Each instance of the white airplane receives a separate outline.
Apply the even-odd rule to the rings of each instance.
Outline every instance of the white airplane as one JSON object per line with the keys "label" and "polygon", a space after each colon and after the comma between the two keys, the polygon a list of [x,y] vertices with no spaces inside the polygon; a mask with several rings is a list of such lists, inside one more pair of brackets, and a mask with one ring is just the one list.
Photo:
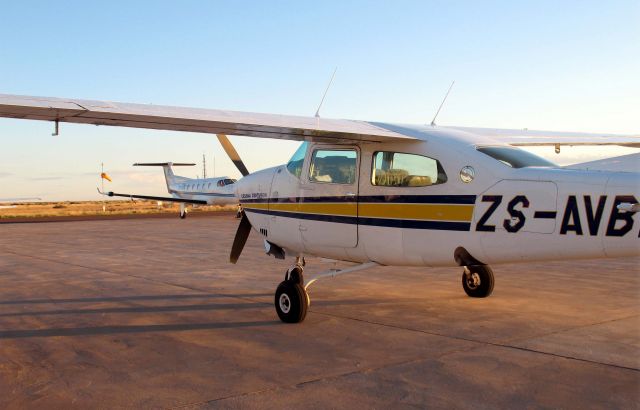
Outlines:
{"label": "white airplane", "polygon": [[[263,238],[267,255],[296,258],[275,292],[275,309],[283,322],[301,322],[305,318],[310,301],[307,290],[316,280],[381,265],[404,266],[463,266],[462,287],[470,297],[488,297],[493,291],[494,277],[490,264],[615,257],[640,255],[639,230],[636,214],[640,209],[640,173],[574,170],[564,169],[513,145],[572,145],[617,145],[640,147],[640,136],[467,128],[401,125],[356,121],[80,100],[0,95],[0,117],[54,121],[57,130],[59,122],[67,122],[219,134],[224,147],[225,134],[304,141],[288,163],[249,174],[231,186],[244,211],[231,250],[230,261],[236,263],[252,228]],[[349,268],[321,273],[307,281],[303,280],[304,254],[356,263]],[[239,157],[233,158],[236,165],[242,164]]]}
{"label": "white airplane", "polygon": [[[14,204],[16,203],[23,202],[40,201],[42,199],[38,197],[19,197],[17,198],[0,198],[0,209],[16,208],[18,206]],[[8,203],[9,203],[9,205],[1,205]]]}
{"label": "white airplane", "polygon": [[106,196],[114,196],[150,200],[176,202],[180,203],[180,218],[184,219],[187,214],[186,204],[203,205],[210,205],[214,204],[218,205],[237,204],[238,202],[233,185],[237,180],[228,177],[206,178],[200,178],[194,179],[175,175],[173,171],[173,166],[193,166],[193,163],[177,163],[168,162],[164,163],[137,163],[133,166],[159,166],[163,167],[168,192],[173,196],[171,197],[163,197],[133,194],[116,193],[111,191],[106,193],[98,189],[99,193]]}

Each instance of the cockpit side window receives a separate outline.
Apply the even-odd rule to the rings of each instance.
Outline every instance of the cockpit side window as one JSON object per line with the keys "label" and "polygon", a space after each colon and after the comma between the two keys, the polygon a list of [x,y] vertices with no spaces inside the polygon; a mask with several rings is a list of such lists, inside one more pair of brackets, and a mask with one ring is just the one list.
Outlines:
{"label": "cockpit side window", "polygon": [[307,142],[303,142],[296,151],[291,158],[287,164],[287,170],[292,174],[298,178],[300,177],[303,167],[304,160],[306,155],[308,144]]}
{"label": "cockpit side window", "polygon": [[534,167],[558,167],[554,163],[534,154],[516,147],[506,146],[486,146],[482,147],[477,147],[477,150],[513,168]]}
{"label": "cockpit side window", "polygon": [[445,172],[439,161],[421,155],[384,151],[374,153],[373,157],[372,176],[371,183],[376,186],[397,187],[421,187],[444,183],[448,180]]}
{"label": "cockpit side window", "polygon": [[353,184],[356,180],[357,158],[357,152],[354,150],[340,149],[325,149],[321,150],[314,150],[309,173],[309,181],[314,182],[344,184]]}

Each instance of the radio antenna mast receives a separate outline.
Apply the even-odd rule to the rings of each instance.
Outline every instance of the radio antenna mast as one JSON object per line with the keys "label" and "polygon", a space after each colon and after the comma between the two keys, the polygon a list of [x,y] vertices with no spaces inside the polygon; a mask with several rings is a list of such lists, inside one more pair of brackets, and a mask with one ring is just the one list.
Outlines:
{"label": "radio antenna mast", "polygon": [[321,118],[320,117],[319,113],[329,89],[332,84],[334,78],[338,67],[336,66],[335,68],[328,84],[323,95],[320,103],[315,114],[316,119],[317,118]]}
{"label": "radio antenna mast", "polygon": [[436,124],[435,122],[437,117],[445,102],[452,88],[455,83],[455,79],[451,84],[446,94],[437,111],[433,119],[430,124],[431,126],[435,126]]}

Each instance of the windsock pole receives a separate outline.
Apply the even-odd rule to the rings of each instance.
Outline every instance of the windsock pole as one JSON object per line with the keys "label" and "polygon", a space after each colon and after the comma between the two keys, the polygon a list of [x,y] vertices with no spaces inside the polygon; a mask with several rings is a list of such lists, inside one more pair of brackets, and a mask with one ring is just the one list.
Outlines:
{"label": "windsock pole", "polygon": [[[103,178],[104,172],[104,163],[101,163],[101,182],[102,192],[104,192],[104,176]],[[103,205],[102,207],[103,213],[106,213],[106,202],[103,196]]]}

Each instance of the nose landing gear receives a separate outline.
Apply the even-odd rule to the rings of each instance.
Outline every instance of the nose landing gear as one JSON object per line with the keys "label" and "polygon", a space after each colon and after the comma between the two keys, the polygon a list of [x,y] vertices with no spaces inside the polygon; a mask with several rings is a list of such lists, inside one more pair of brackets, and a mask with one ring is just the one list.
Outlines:
{"label": "nose landing gear", "polygon": [[473,265],[465,267],[462,277],[462,285],[465,292],[469,297],[482,298],[490,296],[493,290],[494,284],[494,275],[491,269],[488,265]]}
{"label": "nose landing gear", "polygon": [[181,203],[180,206],[180,211],[179,215],[180,219],[185,219],[187,215],[187,211],[186,207],[184,203]]}
{"label": "nose landing gear", "polygon": [[370,261],[341,269],[333,269],[317,274],[311,279],[305,283],[303,276],[304,258],[298,257],[296,260],[296,265],[287,271],[284,281],[280,283],[276,291],[275,298],[275,306],[278,316],[283,322],[290,323],[295,323],[302,322],[306,316],[310,303],[310,299],[308,293],[308,289],[312,284],[321,279],[340,275],[380,266],[378,263]]}
{"label": "nose landing gear", "polygon": [[310,298],[304,286],[303,267],[303,263],[297,263],[294,267],[288,270],[285,276],[285,280],[278,285],[275,295],[275,305],[276,311],[280,319],[286,323],[297,323],[301,322],[305,319],[310,302]]}

